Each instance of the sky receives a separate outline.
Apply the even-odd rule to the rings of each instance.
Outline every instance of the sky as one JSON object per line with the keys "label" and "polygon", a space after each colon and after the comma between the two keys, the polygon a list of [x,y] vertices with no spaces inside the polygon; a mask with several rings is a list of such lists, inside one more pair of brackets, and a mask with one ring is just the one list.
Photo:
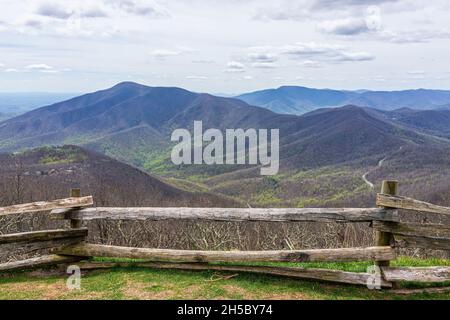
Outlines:
{"label": "sky", "polygon": [[242,0],[0,0],[0,92],[89,92],[106,88],[123,81],[133,81],[152,86],[176,86],[199,92],[234,94],[286,85],[297,85],[317,88],[391,90],[417,88],[450,89],[450,1],[443,0]]}

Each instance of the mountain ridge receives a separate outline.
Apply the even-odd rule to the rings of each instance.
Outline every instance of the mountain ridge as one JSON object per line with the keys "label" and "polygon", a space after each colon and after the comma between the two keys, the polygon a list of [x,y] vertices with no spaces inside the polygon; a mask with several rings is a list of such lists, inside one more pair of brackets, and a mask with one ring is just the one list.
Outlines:
{"label": "mountain ridge", "polygon": [[420,89],[414,89],[397,91],[345,90],[323,89],[317,89],[300,86],[282,86],[275,89],[268,89],[242,94],[236,97],[251,104],[266,108],[277,113],[301,115],[319,108],[328,107],[338,107],[346,105],[355,105],[389,111],[405,107],[416,109],[429,109],[441,107],[450,103],[450,91],[446,90]]}

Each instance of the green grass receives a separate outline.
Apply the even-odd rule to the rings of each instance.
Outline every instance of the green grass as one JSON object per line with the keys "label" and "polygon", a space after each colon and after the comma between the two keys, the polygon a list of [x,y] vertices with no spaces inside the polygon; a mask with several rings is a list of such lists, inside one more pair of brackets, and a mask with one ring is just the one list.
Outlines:
{"label": "green grass", "polygon": [[[387,290],[375,291],[359,286],[341,285],[254,274],[206,271],[197,272],[185,271],[160,270],[131,266],[126,268],[117,268],[93,271],[84,274],[82,278],[81,290],[70,291],[66,287],[66,276],[63,272],[58,274],[50,270],[37,272],[19,272],[0,275],[0,299],[110,299],[114,300],[131,299],[291,299],[297,300],[308,299],[329,299],[333,300],[368,299],[450,299],[449,293],[424,293],[405,295],[398,295]],[[371,263],[331,263],[283,264],[259,264],[257,265],[297,266],[334,269],[357,272],[364,272]],[[430,259],[424,260],[402,257],[392,263],[396,266],[450,266],[450,260]],[[95,261],[129,262],[136,262],[140,260],[120,259],[97,259]],[[417,284],[401,284],[402,287],[415,288],[422,286]],[[228,279],[223,276],[235,276]],[[449,282],[440,285],[450,285]]]}

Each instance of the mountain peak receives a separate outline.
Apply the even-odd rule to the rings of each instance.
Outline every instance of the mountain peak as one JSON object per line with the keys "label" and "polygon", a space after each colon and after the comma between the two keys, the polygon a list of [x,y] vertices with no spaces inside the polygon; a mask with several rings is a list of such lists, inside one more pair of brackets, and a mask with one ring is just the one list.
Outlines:
{"label": "mountain peak", "polygon": [[130,81],[123,81],[113,86],[111,89],[118,88],[135,88],[139,87],[140,88],[145,87],[150,88],[147,86],[143,85],[136,82]]}

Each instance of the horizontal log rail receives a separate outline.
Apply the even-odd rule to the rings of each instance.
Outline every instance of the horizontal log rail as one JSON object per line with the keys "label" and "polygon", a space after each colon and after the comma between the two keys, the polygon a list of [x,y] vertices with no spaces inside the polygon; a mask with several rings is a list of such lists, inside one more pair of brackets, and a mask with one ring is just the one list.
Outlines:
{"label": "horizontal log rail", "polygon": [[157,249],[122,247],[91,244],[80,244],[78,245],[70,246],[54,252],[63,255],[91,257],[110,257],[121,258],[142,259],[154,261],[185,262],[335,262],[358,261],[392,260],[396,257],[394,249],[387,247],[356,248],[336,249],[297,250],[283,251],[205,251],[183,250]]}
{"label": "horizontal log rail", "polygon": [[[275,276],[279,276],[297,279],[325,281],[339,283],[357,285],[362,285],[366,286],[372,278],[372,274],[364,273],[348,272],[336,270],[310,268],[290,267],[247,266],[216,265],[212,264],[194,263],[174,263],[152,262],[124,263],[95,262],[93,263],[87,262],[79,265],[82,270],[94,270],[99,269],[135,267],[161,269],[192,271],[202,271],[206,270],[237,273],[236,272],[263,274]],[[392,288],[392,283],[380,278],[380,284],[382,288]]]}
{"label": "horizontal log rail", "polygon": [[386,280],[390,282],[405,281],[422,282],[437,283],[450,281],[450,267],[441,267],[383,267],[381,268],[383,275]]}
{"label": "horizontal log rail", "polygon": [[379,206],[401,209],[412,210],[426,212],[441,214],[446,215],[450,215],[450,208],[437,205],[421,201],[406,197],[398,196],[394,196],[383,194],[378,194],[376,203],[378,207]]}
{"label": "horizontal log rail", "polygon": [[67,230],[63,229],[50,230],[29,232],[12,234],[0,235],[0,245],[4,244],[22,242],[26,242],[30,243],[32,242],[47,241],[68,238],[86,237],[88,233],[88,228],[80,228],[78,229],[71,229]]}
{"label": "horizontal log rail", "polygon": [[424,224],[416,223],[407,223],[387,222],[375,221],[372,223],[372,227],[377,230],[385,232],[389,232],[393,234],[402,235],[420,236],[427,237],[435,235],[435,236],[442,237],[450,238],[450,226],[441,224],[432,224],[422,223]]}
{"label": "horizontal log rail", "polygon": [[18,261],[9,262],[0,264],[0,271],[11,271],[22,270],[52,265],[64,264],[77,262],[83,259],[78,257],[65,256],[61,256],[52,254],[53,255],[46,255],[29,259]]}
{"label": "horizontal log rail", "polygon": [[5,256],[10,257],[18,255],[29,254],[37,252],[44,250],[52,250],[61,248],[72,245],[75,245],[85,241],[85,237],[73,237],[69,238],[65,238],[45,241],[29,242],[25,242],[11,243],[0,245],[0,256]]}
{"label": "horizontal log rail", "polygon": [[450,238],[445,238],[428,236],[400,235],[394,235],[394,238],[397,245],[401,247],[408,247],[428,249],[437,250],[450,250]]}
{"label": "horizontal log rail", "polygon": [[286,222],[360,222],[383,221],[398,221],[398,215],[396,210],[388,210],[380,208],[280,208],[273,209],[255,208],[120,208],[99,207],[76,210],[53,211],[52,215],[67,219],[75,219],[88,221],[97,219],[116,220],[168,220],[172,219],[183,220],[202,220],[234,222],[249,221]]}
{"label": "horizontal log rail", "polygon": [[16,205],[0,208],[0,217],[3,216],[15,214],[31,213],[43,211],[50,211],[56,209],[61,209],[82,207],[93,206],[93,196],[88,196],[86,197],[74,198],[69,198],[50,201],[43,201],[25,204]]}
{"label": "horizontal log rail", "polygon": [[43,250],[49,250],[77,244],[84,241],[87,237],[88,231],[85,227],[80,229],[62,230],[50,230],[21,233],[2,235],[0,235],[0,256],[6,256],[28,254]]}

